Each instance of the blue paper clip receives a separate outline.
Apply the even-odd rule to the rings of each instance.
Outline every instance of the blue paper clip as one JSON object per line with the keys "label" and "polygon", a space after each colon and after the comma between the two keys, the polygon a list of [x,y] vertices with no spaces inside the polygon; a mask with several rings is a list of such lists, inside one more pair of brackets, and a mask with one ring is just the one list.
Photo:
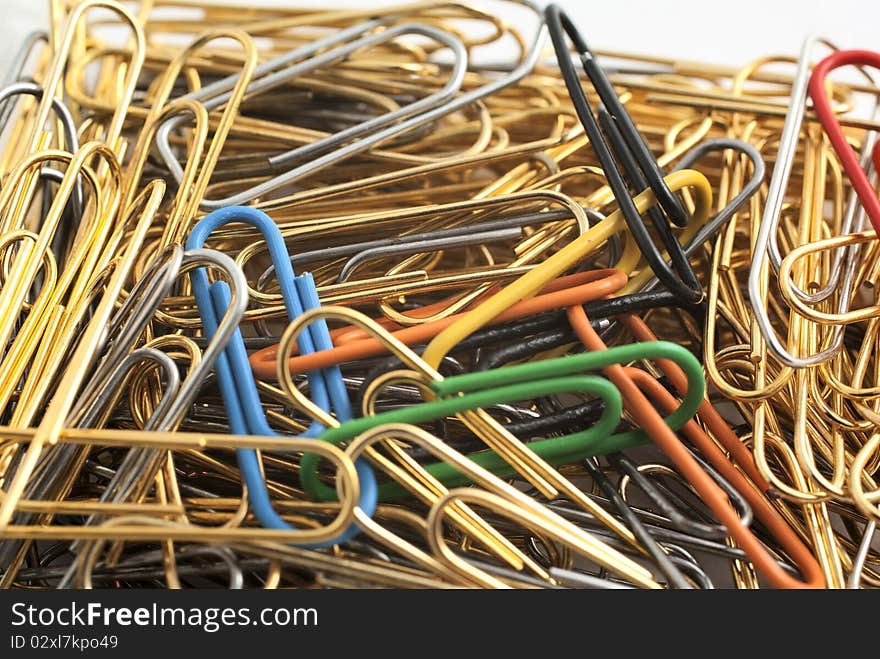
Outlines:
{"label": "blue paper clip", "polygon": [[[262,211],[246,207],[229,207],[212,212],[196,224],[187,241],[187,249],[202,247],[210,234],[218,228],[230,222],[242,222],[252,226],[263,234],[274,266],[289,319],[293,320],[307,309],[321,306],[311,274],[296,277],[282,234],[272,219]],[[227,411],[231,431],[235,434],[277,435],[266,420],[241,332],[237,329],[216,363],[217,382]],[[293,528],[273,509],[255,450],[241,449],[237,451],[239,467],[247,487],[249,502],[257,518],[264,527],[285,530]],[[227,282],[220,281],[210,284],[203,267],[189,272],[193,291],[206,336],[212,337],[231,300],[231,293]],[[314,402],[328,413],[332,409],[341,423],[352,419],[351,407],[340,369],[335,366],[307,373]],[[377,505],[377,487],[375,475],[369,463],[360,458],[355,464],[361,489],[358,507],[371,517]],[[297,340],[300,354],[333,348],[326,322],[311,324],[308,332],[301,333]],[[308,546],[325,547],[344,542],[359,533],[359,527],[354,522],[343,534],[332,540]],[[303,435],[315,438],[326,429],[316,419]]]}

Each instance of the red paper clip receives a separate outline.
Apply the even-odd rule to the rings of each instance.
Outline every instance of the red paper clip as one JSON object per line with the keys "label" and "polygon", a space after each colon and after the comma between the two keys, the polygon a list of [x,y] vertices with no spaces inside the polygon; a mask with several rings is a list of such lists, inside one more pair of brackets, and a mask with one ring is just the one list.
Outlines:
{"label": "red paper clip", "polygon": [[[825,80],[831,71],[846,65],[865,65],[880,69],[880,53],[864,50],[844,50],[835,52],[818,63],[814,69],[809,84],[809,92],[815,111],[839,158],[875,230],[880,234],[880,201],[866,173],[860,164],[858,157],[848,143],[826,94]],[[880,152],[876,147],[873,152],[875,167],[880,159]]]}

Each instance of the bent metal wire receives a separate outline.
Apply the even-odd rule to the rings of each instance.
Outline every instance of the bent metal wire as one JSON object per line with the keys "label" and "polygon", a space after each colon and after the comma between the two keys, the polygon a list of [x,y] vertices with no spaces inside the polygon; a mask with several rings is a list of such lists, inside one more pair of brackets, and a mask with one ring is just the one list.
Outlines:
{"label": "bent metal wire", "polygon": [[[560,7],[523,0],[426,1],[364,9],[223,6],[202,2],[85,0],[53,4],[51,24],[25,38],[0,88],[0,581],[3,588],[139,587],[306,588],[879,588],[880,454],[880,245],[871,226],[877,222],[877,52],[841,50],[820,36],[807,37],[799,56],[764,57],[735,67],[590,48],[593,37]],[[856,77],[837,78],[843,65],[860,66]]]}

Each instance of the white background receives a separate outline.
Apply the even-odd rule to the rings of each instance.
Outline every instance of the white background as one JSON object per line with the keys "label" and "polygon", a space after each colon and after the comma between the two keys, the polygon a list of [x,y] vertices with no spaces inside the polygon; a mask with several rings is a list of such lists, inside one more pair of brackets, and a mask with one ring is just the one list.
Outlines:
{"label": "white background", "polygon": [[[598,48],[660,55],[740,66],[761,55],[797,54],[802,39],[809,33],[817,33],[829,38],[843,48],[863,48],[880,51],[880,0],[559,0],[560,4],[571,14],[592,46]],[[48,0],[0,0],[3,15],[0,26],[0,78],[23,36],[35,28],[46,25]],[[257,6],[377,7],[401,3],[380,0],[240,0],[238,4]],[[498,5],[480,0],[469,0],[473,5],[490,7]]]}

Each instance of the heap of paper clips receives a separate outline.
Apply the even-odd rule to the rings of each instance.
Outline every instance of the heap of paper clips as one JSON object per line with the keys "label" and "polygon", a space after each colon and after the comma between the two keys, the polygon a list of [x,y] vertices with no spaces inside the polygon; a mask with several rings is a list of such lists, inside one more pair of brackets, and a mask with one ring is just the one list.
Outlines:
{"label": "heap of paper clips", "polygon": [[55,1],[48,30],[28,36],[0,91],[0,425],[0,585],[19,588],[112,587],[856,588],[880,586],[880,251],[880,205],[876,185],[880,55],[808,38],[799,57],[769,57],[735,68],[594,50],[560,7],[521,2],[419,2],[367,10],[222,7],[186,0],[118,4],[112,0]]}

